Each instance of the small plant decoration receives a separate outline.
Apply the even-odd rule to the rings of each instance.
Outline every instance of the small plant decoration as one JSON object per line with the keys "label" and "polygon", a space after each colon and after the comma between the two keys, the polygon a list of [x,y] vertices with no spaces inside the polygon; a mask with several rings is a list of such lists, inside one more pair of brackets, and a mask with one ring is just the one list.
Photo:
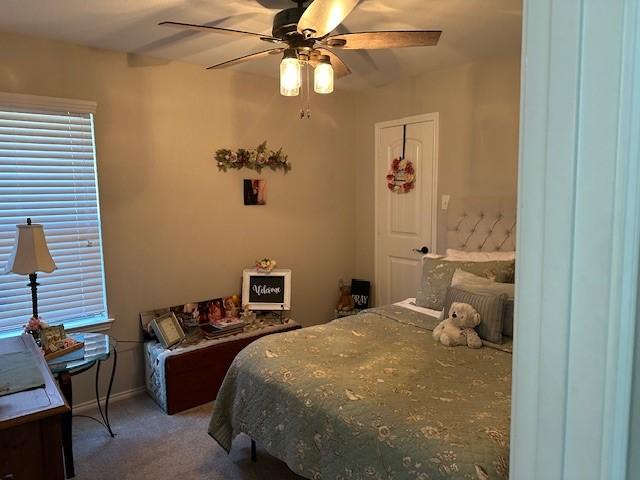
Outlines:
{"label": "small plant decoration", "polygon": [[241,149],[234,151],[226,149],[220,149],[216,152],[215,157],[219,170],[225,172],[229,169],[238,169],[246,168],[255,170],[259,173],[265,168],[269,168],[274,171],[278,170],[282,170],[286,173],[291,170],[291,165],[288,160],[288,156],[283,153],[281,147],[278,151],[268,150],[266,140],[253,150]]}
{"label": "small plant decoration", "polygon": [[40,317],[31,317],[29,321],[24,326],[24,332],[31,334],[39,347],[41,344],[41,331],[49,327],[47,323]]}
{"label": "small plant decoration", "polygon": [[276,260],[266,257],[260,260],[256,260],[255,265],[257,270],[262,273],[270,273],[277,265]]}

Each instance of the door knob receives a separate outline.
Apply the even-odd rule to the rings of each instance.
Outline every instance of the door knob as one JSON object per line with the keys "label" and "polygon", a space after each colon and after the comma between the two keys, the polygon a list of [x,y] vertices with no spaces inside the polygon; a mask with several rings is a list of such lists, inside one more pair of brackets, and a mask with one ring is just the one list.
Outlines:
{"label": "door knob", "polygon": [[425,246],[423,246],[420,248],[413,249],[414,252],[423,254],[424,255],[428,254],[429,252],[429,248]]}

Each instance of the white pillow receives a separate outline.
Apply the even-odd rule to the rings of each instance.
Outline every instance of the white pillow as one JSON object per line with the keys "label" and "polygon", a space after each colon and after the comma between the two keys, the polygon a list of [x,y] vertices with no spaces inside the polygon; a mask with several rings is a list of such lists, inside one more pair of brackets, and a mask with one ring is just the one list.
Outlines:
{"label": "white pillow", "polygon": [[451,286],[457,288],[475,293],[489,293],[497,295],[502,294],[506,294],[509,299],[514,299],[515,291],[515,285],[513,284],[496,282],[493,280],[472,274],[461,269],[456,269],[452,278]]}
{"label": "white pillow", "polygon": [[471,262],[500,261],[506,261],[515,260],[515,251],[505,252],[486,252],[466,251],[451,249],[446,249],[446,260],[464,261]]}

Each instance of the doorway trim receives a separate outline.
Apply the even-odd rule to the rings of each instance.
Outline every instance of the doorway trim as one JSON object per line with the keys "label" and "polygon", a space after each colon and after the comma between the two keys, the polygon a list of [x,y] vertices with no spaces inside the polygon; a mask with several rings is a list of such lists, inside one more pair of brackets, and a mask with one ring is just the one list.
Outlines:
{"label": "doorway trim", "polygon": [[430,113],[417,115],[376,123],[374,127],[375,133],[374,186],[374,288],[373,303],[377,302],[378,296],[379,274],[378,270],[379,238],[379,222],[377,208],[379,197],[379,190],[377,174],[377,168],[380,151],[379,150],[380,133],[382,129],[397,126],[433,121],[434,125],[433,166],[433,175],[431,188],[432,194],[432,203],[431,252],[437,252],[438,228],[439,194],[438,189],[439,145],[439,112]]}
{"label": "doorway trim", "polygon": [[638,308],[640,221],[640,91],[635,87],[640,80],[640,9],[636,0],[614,0],[607,2],[589,2],[582,0],[534,0],[525,2],[522,77],[518,204],[516,294],[510,476],[518,480],[556,479],[623,480],[627,474],[629,426],[636,315]]}

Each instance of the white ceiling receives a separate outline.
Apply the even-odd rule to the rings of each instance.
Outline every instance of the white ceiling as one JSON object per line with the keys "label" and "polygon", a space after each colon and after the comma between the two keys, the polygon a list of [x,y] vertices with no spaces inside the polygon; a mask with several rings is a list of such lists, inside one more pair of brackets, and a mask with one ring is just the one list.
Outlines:
{"label": "white ceiling", "polygon": [[[28,34],[91,46],[208,66],[222,61],[269,48],[269,44],[253,38],[246,39],[217,34],[186,32],[156,25],[165,20],[203,24],[270,34],[273,16],[278,10],[295,6],[290,0],[1,0],[0,5],[0,30]],[[440,29],[444,32],[437,47],[413,48],[366,52],[346,51],[340,54],[355,74],[340,80],[341,88],[363,88],[387,84],[401,76],[416,75],[430,69],[475,61],[490,56],[516,54],[520,51],[522,0],[361,0],[358,6],[337,30],[343,32],[355,32],[373,30]],[[279,59],[274,57],[235,66],[236,70],[271,76],[277,76]]]}

